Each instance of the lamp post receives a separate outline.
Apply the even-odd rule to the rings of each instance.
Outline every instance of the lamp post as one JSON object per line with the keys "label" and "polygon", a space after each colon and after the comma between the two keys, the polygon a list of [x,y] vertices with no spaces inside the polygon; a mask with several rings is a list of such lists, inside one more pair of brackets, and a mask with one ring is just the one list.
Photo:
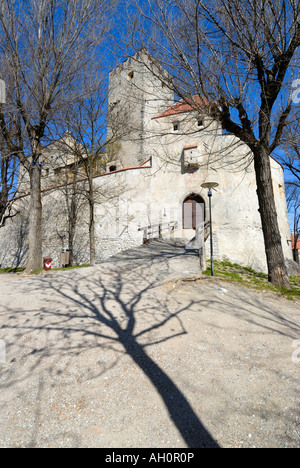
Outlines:
{"label": "lamp post", "polygon": [[210,221],[210,247],[211,267],[211,276],[214,276],[213,254],[213,246],[212,227],[212,206],[211,202],[212,194],[212,189],[217,187],[219,184],[215,182],[209,182],[201,184],[202,189],[203,188],[208,188],[209,205]]}

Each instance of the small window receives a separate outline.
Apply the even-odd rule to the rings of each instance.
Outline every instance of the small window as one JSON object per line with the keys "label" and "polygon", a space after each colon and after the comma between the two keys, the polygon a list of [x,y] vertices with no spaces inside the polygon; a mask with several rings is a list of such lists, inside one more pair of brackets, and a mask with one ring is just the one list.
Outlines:
{"label": "small window", "polygon": [[198,123],[197,121],[198,125],[198,127],[204,127],[204,124],[202,119],[198,119]]}
{"label": "small window", "polygon": [[113,172],[117,170],[117,167],[114,165],[113,165],[109,167],[109,172]]}
{"label": "small window", "polygon": [[284,198],[284,189],[283,185],[279,184],[278,186],[279,190],[279,196],[282,198]]}
{"label": "small window", "polygon": [[174,122],[173,125],[173,131],[179,131],[180,127],[180,126],[179,122]]}
{"label": "small window", "polygon": [[120,100],[119,100],[112,102],[110,105],[111,109],[114,109],[120,102]]}
{"label": "small window", "polygon": [[128,74],[128,79],[129,81],[133,79],[134,75],[134,72],[133,71]]}

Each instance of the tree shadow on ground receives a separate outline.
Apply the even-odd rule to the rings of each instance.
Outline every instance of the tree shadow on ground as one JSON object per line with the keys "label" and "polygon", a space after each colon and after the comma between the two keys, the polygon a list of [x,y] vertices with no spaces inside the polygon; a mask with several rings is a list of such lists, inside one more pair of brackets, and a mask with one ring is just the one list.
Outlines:
{"label": "tree shadow on ground", "polygon": [[[69,295],[68,300],[75,301],[79,307],[85,307],[100,324],[104,325],[116,334],[114,340],[123,346],[124,351],[128,354],[146,376],[161,396],[172,420],[185,441],[187,447],[217,447],[218,445],[202,424],[184,395],[166,373],[146,352],[146,347],[156,345],[148,341],[141,343],[142,337],[161,328],[169,321],[176,318],[180,322],[181,330],[176,335],[186,333],[179,315],[188,307],[180,308],[175,312],[168,310],[165,303],[163,304],[156,298],[151,305],[141,312],[138,307],[144,295],[152,288],[153,284],[146,283],[140,291],[136,291],[134,295],[126,296],[122,297],[123,283],[121,275],[117,272],[111,285],[107,285],[103,280],[94,280],[89,284],[90,293],[98,291],[98,301],[89,299],[80,289],[77,285],[73,286],[74,295]],[[156,322],[136,332],[137,320],[142,320],[148,314],[156,316]],[[158,342],[165,341],[175,337],[175,335],[159,337]],[[66,298],[66,293],[59,291],[52,284],[52,288]]]}
{"label": "tree shadow on ground", "polygon": [[[110,347],[120,355],[127,354],[148,379],[160,396],[168,412],[169,416],[188,448],[217,448],[218,444],[203,424],[180,389],[161,366],[147,353],[146,349],[187,333],[181,318],[182,313],[192,304],[171,303],[168,294],[160,295],[157,289],[161,275],[151,269],[157,259],[140,263],[138,268],[131,268],[128,259],[123,264],[107,263],[107,269],[89,269],[85,272],[75,273],[48,278],[34,278],[31,284],[27,283],[26,290],[31,289],[30,294],[34,294],[34,290],[42,291],[51,298],[47,306],[34,310],[33,316],[28,315],[21,328],[24,333],[32,334],[43,330],[63,335],[64,339],[53,352],[57,354],[62,350],[81,353],[81,346],[88,351],[89,343],[84,340],[91,337],[95,340],[92,345],[101,348]],[[35,350],[36,359],[42,360],[44,356],[49,355],[49,350]],[[13,327],[13,312],[7,322],[7,327]],[[177,322],[171,329],[168,325],[171,321]],[[164,263],[161,259],[161,269]]]}

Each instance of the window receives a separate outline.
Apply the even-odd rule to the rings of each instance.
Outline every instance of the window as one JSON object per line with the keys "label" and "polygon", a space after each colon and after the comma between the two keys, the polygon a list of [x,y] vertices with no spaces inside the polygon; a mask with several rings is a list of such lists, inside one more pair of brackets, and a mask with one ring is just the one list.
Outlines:
{"label": "window", "polygon": [[109,172],[113,172],[117,170],[117,167],[114,165],[113,165],[109,167]]}
{"label": "window", "polygon": [[110,107],[112,111],[120,102],[120,100],[118,100],[113,102],[110,104]]}
{"label": "window", "polygon": [[198,119],[198,123],[197,121],[198,127],[202,127],[200,128],[204,127],[204,123],[202,119]]}
{"label": "window", "polygon": [[134,72],[132,71],[133,72],[128,73],[128,79],[129,81],[132,80],[134,76]]}
{"label": "window", "polygon": [[179,122],[174,122],[173,125],[173,131],[179,131],[180,127],[180,126]]}
{"label": "window", "polygon": [[279,184],[278,186],[279,190],[279,196],[282,198],[284,198],[284,189],[283,185]]}

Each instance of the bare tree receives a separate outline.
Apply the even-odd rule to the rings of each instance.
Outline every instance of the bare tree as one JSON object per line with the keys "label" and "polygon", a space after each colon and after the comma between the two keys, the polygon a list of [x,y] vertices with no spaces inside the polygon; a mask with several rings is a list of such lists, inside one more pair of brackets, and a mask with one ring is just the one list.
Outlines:
{"label": "bare tree", "polygon": [[84,198],[79,180],[80,176],[79,169],[79,161],[75,161],[70,168],[68,167],[59,175],[57,179],[61,185],[59,189],[62,194],[65,203],[66,211],[67,231],[69,255],[69,266],[74,265],[74,243],[77,224],[79,214],[84,205]]}
{"label": "bare tree", "polygon": [[133,0],[138,12],[135,22],[135,32],[132,43],[136,50],[144,46],[161,60],[161,64],[175,75],[173,83],[165,83],[173,88],[178,96],[189,101],[197,109],[197,101],[194,96],[201,96],[208,101],[207,112],[222,123],[223,128],[237,137],[250,148],[253,154],[257,186],[257,192],[268,267],[269,281],[288,288],[289,281],[283,253],[272,186],[270,156],[279,146],[293,106],[291,95],[291,84],[297,75],[299,62],[300,28],[299,18],[300,6],[299,0],[282,0],[274,2],[267,0],[248,0],[241,2],[237,0],[187,0],[183,2],[179,0],[153,0],[141,1]]}
{"label": "bare tree", "polygon": [[[2,134],[0,132],[0,227],[4,226],[7,219],[12,217],[16,214],[13,209],[13,197],[16,192],[17,184],[18,161],[16,153],[11,153]],[[6,88],[4,80],[0,80],[0,105],[3,106],[6,101]],[[17,137],[14,131],[13,120],[12,118],[12,122],[7,130],[9,133],[11,141],[15,141]]]}
{"label": "bare tree", "polygon": [[76,183],[76,191],[87,200],[89,211],[89,230],[90,264],[94,266],[96,257],[95,222],[95,210],[97,205],[116,199],[124,189],[116,186],[114,180],[97,183],[95,178],[107,171],[107,164],[114,159],[119,145],[119,140],[125,129],[124,119],[115,121],[113,131],[107,136],[107,120],[108,116],[107,99],[107,89],[105,76],[103,72],[103,67],[95,66],[89,76],[84,81],[82,91],[82,97],[66,109],[61,122],[62,128],[68,128],[73,138],[73,144],[69,146],[66,140],[66,152],[73,155],[74,161],[73,171],[80,183]]}
{"label": "bare tree", "polygon": [[283,150],[278,155],[286,170],[287,199],[289,212],[290,216],[291,230],[293,234],[293,256],[295,261],[299,262],[297,246],[298,239],[300,238],[300,122],[297,114],[295,113],[294,119],[285,129],[283,133]]}
{"label": "bare tree", "polygon": [[283,134],[283,152],[281,151],[278,155],[282,163],[288,171],[288,178],[287,183],[300,191],[300,123],[298,115],[296,114],[290,125],[287,126]]}
{"label": "bare tree", "polygon": [[288,187],[288,197],[287,197],[289,212],[290,212],[292,233],[293,233],[293,243],[292,241],[293,249],[293,256],[295,261],[299,263],[299,259],[297,245],[298,241],[300,238],[300,188],[296,186],[290,185]]}
{"label": "bare tree", "polygon": [[95,71],[84,82],[83,97],[66,113],[66,123],[68,127],[75,139],[76,143],[73,148],[74,159],[78,165],[78,168],[86,179],[86,184],[79,187],[79,190],[84,191],[89,207],[89,232],[90,262],[91,266],[95,264],[95,207],[97,195],[97,190],[94,183],[94,176],[98,173],[104,172],[106,155],[104,153],[105,145],[106,111],[105,107],[106,99],[106,95],[104,81],[99,70]]}
{"label": "bare tree", "polygon": [[[0,119],[2,135],[11,153],[17,153],[21,162],[28,171],[30,179],[30,217],[29,240],[29,258],[26,271],[42,267],[42,240],[41,223],[42,219],[41,182],[41,168],[40,159],[43,143],[54,121],[64,109],[79,97],[81,88],[79,82],[80,77],[84,76],[83,69],[88,73],[88,65],[95,57],[96,49],[109,25],[109,10],[113,2],[94,0],[23,0],[21,9],[19,0],[0,0],[0,35],[1,65],[7,85],[7,105],[1,106]],[[17,146],[10,138],[8,113],[13,108],[18,128],[19,142]]]}

